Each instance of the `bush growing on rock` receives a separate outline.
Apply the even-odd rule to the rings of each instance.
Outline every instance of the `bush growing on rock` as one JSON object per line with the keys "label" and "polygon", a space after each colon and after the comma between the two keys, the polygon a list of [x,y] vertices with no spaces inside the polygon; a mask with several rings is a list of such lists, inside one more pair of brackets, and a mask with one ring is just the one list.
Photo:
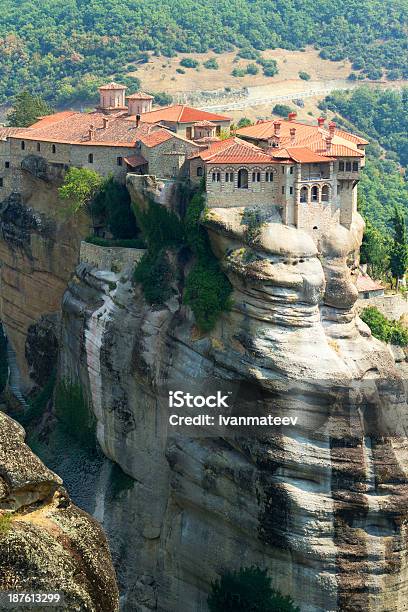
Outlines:
{"label": "bush growing on rock", "polygon": [[360,317],[369,327],[373,336],[382,341],[404,347],[408,346],[408,331],[401,323],[387,319],[376,307],[370,306],[361,311]]}
{"label": "bush growing on rock", "polygon": [[271,588],[271,579],[267,574],[267,570],[262,570],[257,567],[253,566],[246,568],[242,568],[238,571],[232,571],[226,572],[214,583],[208,600],[209,612],[300,612],[300,609],[296,606],[291,598]]}

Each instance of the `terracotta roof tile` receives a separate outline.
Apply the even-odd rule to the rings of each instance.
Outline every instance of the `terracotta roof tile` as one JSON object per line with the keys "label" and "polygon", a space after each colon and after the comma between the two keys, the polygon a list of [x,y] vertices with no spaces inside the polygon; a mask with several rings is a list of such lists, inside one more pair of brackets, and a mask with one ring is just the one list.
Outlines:
{"label": "terracotta roof tile", "polygon": [[316,153],[307,147],[288,147],[284,149],[277,149],[276,153],[272,153],[272,157],[277,158],[283,158],[281,159],[289,158],[296,162],[303,163],[319,163],[328,162],[333,158],[327,154],[325,155]]}
{"label": "terracotta roof tile", "polygon": [[135,100],[137,99],[146,100],[154,99],[154,96],[152,96],[149,94],[142,92],[137,92],[126,96],[126,99]]}
{"label": "terracotta roof tile", "polygon": [[[73,144],[109,146],[134,146],[140,136],[154,131],[158,127],[141,122],[137,128],[135,122],[129,122],[124,114],[110,115],[106,128],[104,124],[107,117],[102,112],[84,113],[71,113],[58,113],[53,116],[41,120],[35,125],[20,131],[19,135],[28,140]],[[89,131],[92,125],[95,129],[93,139],[89,141]]]}
{"label": "terracotta roof tile", "polygon": [[[280,131],[279,148],[300,147],[306,147],[320,155],[326,155],[326,139],[330,134],[329,130],[317,125],[306,124],[296,121],[280,120]],[[358,149],[357,145],[362,144],[367,144],[367,141],[357,136],[335,128],[332,141],[332,147],[330,151],[330,156],[339,156],[364,157],[364,152]],[[267,140],[273,137],[275,132],[274,121],[263,121],[257,124],[239,129],[237,132],[238,136],[255,140]],[[294,137],[289,133],[294,127],[296,130]]]}
{"label": "terracotta roof tile", "polygon": [[75,114],[75,111],[62,111],[56,113],[39,118],[38,121],[31,125],[30,128],[34,129],[47,126],[67,118]]}
{"label": "terracotta roof tile", "polygon": [[216,124],[215,124],[210,121],[206,120],[202,120],[195,123],[194,122],[194,127],[209,127],[213,128],[216,127]]}
{"label": "terracotta roof tile", "polygon": [[374,291],[384,289],[384,286],[371,278],[368,274],[363,274],[363,273],[358,276],[356,283],[357,288],[359,292],[363,292]]}
{"label": "terracotta roof tile", "polygon": [[136,156],[126,157],[124,159],[125,163],[132,167],[137,167],[142,166],[148,164],[147,160],[142,156],[140,155],[134,155]]}
{"label": "terracotta roof tile", "polygon": [[143,134],[139,137],[139,140],[148,147],[154,147],[175,137],[176,135],[164,129],[160,129],[151,133]]}
{"label": "terracotta roof tile", "polygon": [[122,90],[127,89],[127,87],[123,85],[118,84],[114,82],[112,82],[97,88],[100,90],[98,91],[105,90]]}
{"label": "terracotta roof tile", "polygon": [[162,121],[167,121],[181,123],[193,123],[204,120],[213,121],[231,121],[230,117],[225,116],[212,113],[184,105],[180,104],[170,106],[157,109],[143,114],[142,119],[144,122],[155,123]]}

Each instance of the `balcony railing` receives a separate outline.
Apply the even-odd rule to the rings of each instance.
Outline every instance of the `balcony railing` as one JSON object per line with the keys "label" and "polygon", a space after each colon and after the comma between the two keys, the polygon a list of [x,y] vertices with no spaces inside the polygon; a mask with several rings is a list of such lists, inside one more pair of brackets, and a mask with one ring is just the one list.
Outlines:
{"label": "balcony railing", "polygon": [[305,174],[301,174],[301,181],[312,181],[329,180],[331,176],[321,173],[309,173]]}

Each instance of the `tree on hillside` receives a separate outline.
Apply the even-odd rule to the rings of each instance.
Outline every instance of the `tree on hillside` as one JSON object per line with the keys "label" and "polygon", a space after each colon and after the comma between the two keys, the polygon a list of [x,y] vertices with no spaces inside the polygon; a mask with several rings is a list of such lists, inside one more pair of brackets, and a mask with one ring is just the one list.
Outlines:
{"label": "tree on hillside", "polygon": [[366,226],[360,251],[360,260],[362,264],[367,264],[369,274],[376,278],[384,276],[389,269],[390,263],[390,241],[385,233],[376,228],[369,220],[366,220]]}
{"label": "tree on hillside", "polygon": [[28,127],[37,121],[40,117],[51,114],[53,112],[51,107],[39,96],[33,95],[28,91],[23,91],[14,98],[13,109],[7,116],[10,126],[23,127]]}
{"label": "tree on hillside", "polygon": [[407,230],[404,216],[401,208],[396,206],[394,210],[394,215],[392,219],[392,223],[394,232],[394,237],[391,252],[391,273],[397,285],[399,279],[404,277],[406,273],[408,265],[408,243]]}

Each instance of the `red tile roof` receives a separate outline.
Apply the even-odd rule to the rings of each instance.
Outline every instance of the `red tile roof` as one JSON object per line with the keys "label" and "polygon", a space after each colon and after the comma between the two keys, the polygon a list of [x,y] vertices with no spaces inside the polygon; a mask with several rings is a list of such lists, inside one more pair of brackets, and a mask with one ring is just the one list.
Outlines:
{"label": "red tile roof", "polygon": [[[49,142],[98,146],[134,146],[140,136],[151,133],[159,127],[141,122],[137,128],[135,122],[129,122],[127,116],[122,113],[114,115],[109,115],[106,127],[103,126],[107,117],[104,113],[98,111],[90,113],[59,113],[41,120],[31,127],[20,130],[19,136],[27,140],[33,140]],[[94,139],[89,140],[89,131],[93,125],[94,129]]]}
{"label": "red tile roof", "polygon": [[361,292],[365,292],[383,290],[384,286],[371,278],[368,274],[361,273],[358,277],[356,283],[357,288],[359,293]]}
{"label": "red tile roof", "polygon": [[154,147],[177,136],[167,130],[162,128],[154,132],[140,135],[139,140],[148,147]]}
{"label": "red tile roof", "polygon": [[142,92],[137,92],[130,95],[126,96],[126,99],[135,100],[137,99],[146,100],[154,99],[154,96],[152,96],[146,93]]}
{"label": "red tile roof", "polygon": [[258,146],[235,137],[230,138],[212,143],[209,147],[193,154],[190,158],[198,157],[212,164],[227,164],[250,163],[271,163],[272,159],[270,155],[266,153]]}
{"label": "red tile roof", "polygon": [[75,111],[62,111],[56,113],[39,118],[38,121],[31,125],[30,128],[37,128],[44,127],[62,120],[67,118],[75,114]]}
{"label": "red tile roof", "polygon": [[193,123],[204,120],[213,121],[231,121],[230,117],[208,112],[181,104],[178,104],[158,109],[143,114],[142,120],[149,123],[156,123],[162,121],[168,121],[178,123]]}
{"label": "red tile roof", "polygon": [[209,127],[213,128],[216,127],[216,124],[215,124],[210,121],[206,120],[202,120],[195,123],[194,122],[194,127]]}
{"label": "red tile roof", "polygon": [[276,152],[271,153],[272,157],[276,159],[290,159],[296,162],[303,163],[317,163],[328,162],[332,159],[329,154],[324,155],[316,153],[307,147],[289,147],[282,149],[277,149]]}
{"label": "red tile roof", "polygon": [[118,84],[114,82],[111,82],[111,83],[104,85],[98,88],[100,90],[98,91],[105,90],[123,90],[127,89],[127,87],[123,85]]}
{"label": "red tile roof", "polygon": [[143,166],[148,164],[147,160],[142,156],[140,155],[134,155],[136,156],[126,157],[124,159],[125,163],[132,167],[136,167]]}
{"label": "red tile roof", "polygon": [[[315,125],[306,124],[296,121],[280,120],[279,148],[292,148],[307,147],[312,151],[320,155],[327,156],[326,145],[326,140],[330,135],[329,129]],[[366,145],[367,141],[353,134],[334,128],[332,143],[329,156],[335,157],[339,156],[350,157],[364,157],[364,152],[358,149],[358,145]],[[254,125],[242,128],[237,130],[237,134],[241,137],[257,141],[262,140],[264,141],[273,138],[275,133],[274,120],[257,123]],[[294,135],[289,132],[294,129],[296,130]]]}

